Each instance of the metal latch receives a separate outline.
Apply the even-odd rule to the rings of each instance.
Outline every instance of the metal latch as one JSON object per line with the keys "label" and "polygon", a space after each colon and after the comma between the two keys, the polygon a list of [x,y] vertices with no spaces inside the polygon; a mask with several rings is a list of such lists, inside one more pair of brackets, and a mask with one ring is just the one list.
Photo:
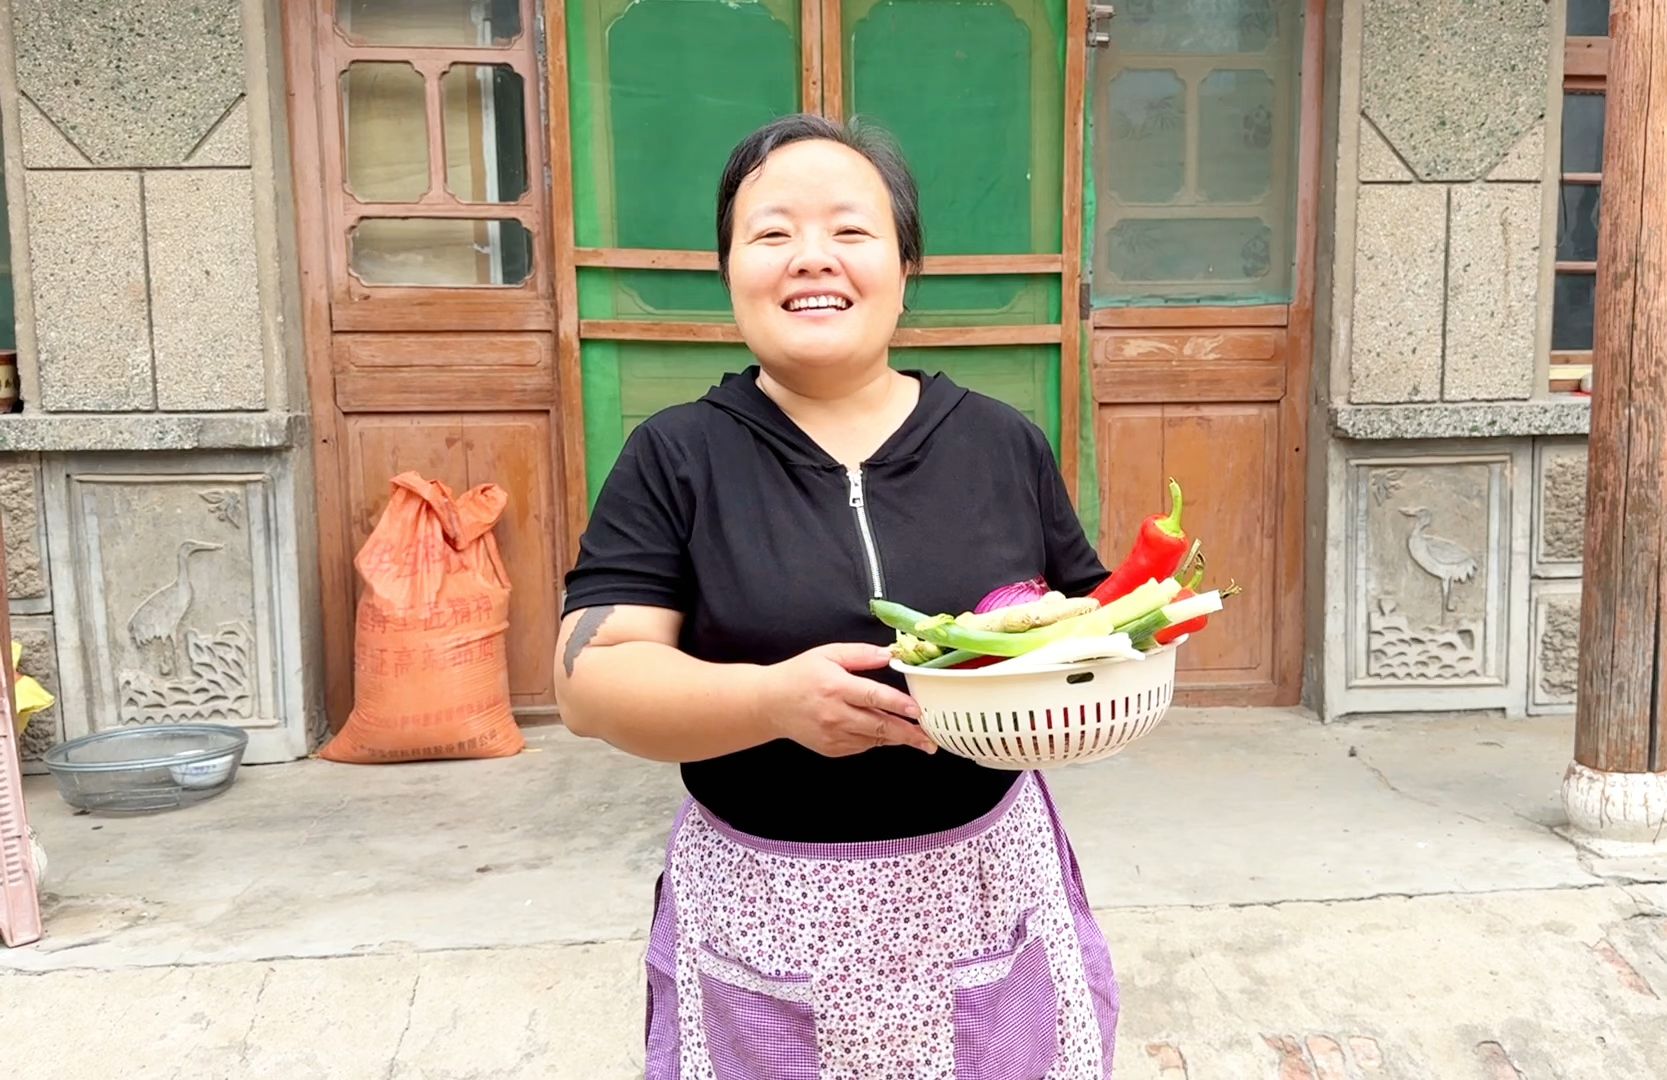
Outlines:
{"label": "metal latch", "polygon": [[1104,48],[1110,46],[1112,39],[1110,34],[1104,27],[1116,14],[1114,5],[1107,4],[1089,4],[1087,11],[1087,45],[1092,48]]}

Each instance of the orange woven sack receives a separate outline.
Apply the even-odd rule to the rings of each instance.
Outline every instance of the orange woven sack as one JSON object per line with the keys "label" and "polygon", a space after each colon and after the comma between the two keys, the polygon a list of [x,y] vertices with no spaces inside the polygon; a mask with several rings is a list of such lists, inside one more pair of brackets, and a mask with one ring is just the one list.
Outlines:
{"label": "orange woven sack", "polygon": [[492,531],[508,500],[502,488],[492,484],[477,485],[456,499],[445,485],[408,472],[392,478],[390,502],[354,561],[365,588],[358,607],[355,640],[355,706],[345,726],[319,753],[330,761],[367,764],[417,760],[503,757],[519,753],[525,742],[510,709],[506,640],[510,587]]}

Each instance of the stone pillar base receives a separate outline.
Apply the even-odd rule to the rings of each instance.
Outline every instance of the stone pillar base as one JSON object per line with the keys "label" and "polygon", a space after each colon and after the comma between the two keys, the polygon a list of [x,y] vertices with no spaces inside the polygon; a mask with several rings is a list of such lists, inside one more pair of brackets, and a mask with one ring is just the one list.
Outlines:
{"label": "stone pillar base", "polygon": [[1564,806],[1569,819],[1568,839],[1602,856],[1621,857],[1632,855],[1667,854],[1667,773],[1602,772],[1573,761],[1565,773],[1562,788]]}

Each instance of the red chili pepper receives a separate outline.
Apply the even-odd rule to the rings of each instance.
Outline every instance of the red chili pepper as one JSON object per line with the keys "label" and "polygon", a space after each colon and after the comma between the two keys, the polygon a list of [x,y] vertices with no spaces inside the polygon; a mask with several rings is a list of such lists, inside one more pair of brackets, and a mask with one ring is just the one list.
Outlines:
{"label": "red chili pepper", "polygon": [[1154,514],[1143,521],[1134,545],[1125,560],[1089,595],[1103,605],[1122,597],[1150,580],[1164,580],[1174,574],[1182,559],[1187,555],[1190,545],[1181,527],[1182,493],[1177,481],[1170,479],[1168,485],[1172,501],[1171,511],[1167,516]]}

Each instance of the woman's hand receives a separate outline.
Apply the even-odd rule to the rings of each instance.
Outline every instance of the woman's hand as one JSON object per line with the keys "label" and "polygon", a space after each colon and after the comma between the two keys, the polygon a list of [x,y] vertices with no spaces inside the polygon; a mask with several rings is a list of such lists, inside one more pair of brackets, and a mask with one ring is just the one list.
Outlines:
{"label": "woman's hand", "polygon": [[918,726],[899,717],[919,718],[919,708],[911,697],[887,685],[851,673],[884,668],[891,658],[888,649],[878,646],[852,643],[824,645],[763,669],[758,704],[763,720],[777,733],[827,757],[848,756],[886,745],[909,745],[932,754],[938,748]]}

